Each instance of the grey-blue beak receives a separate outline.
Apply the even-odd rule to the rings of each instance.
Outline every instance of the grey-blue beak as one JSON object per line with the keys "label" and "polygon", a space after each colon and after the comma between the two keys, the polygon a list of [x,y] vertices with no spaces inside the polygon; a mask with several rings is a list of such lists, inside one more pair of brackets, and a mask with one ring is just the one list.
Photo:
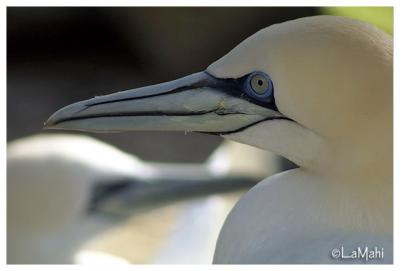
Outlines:
{"label": "grey-blue beak", "polygon": [[101,132],[137,131],[143,130],[156,131],[189,131],[219,133],[234,131],[261,121],[267,118],[278,118],[282,115],[276,111],[257,105],[246,99],[238,87],[236,79],[218,79],[206,72],[199,72],[173,81],[115,93],[90,99],[72,104],[61,109],[54,113],[45,124],[45,128]]}

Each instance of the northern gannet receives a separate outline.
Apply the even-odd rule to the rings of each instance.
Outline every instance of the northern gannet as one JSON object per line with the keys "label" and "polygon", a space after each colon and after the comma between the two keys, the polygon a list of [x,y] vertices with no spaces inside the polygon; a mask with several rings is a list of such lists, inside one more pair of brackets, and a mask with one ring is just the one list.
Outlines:
{"label": "northern gannet", "polygon": [[[141,130],[180,130],[209,133],[275,152],[297,164],[299,168],[275,175],[260,182],[242,197],[229,214],[220,233],[214,255],[213,263],[392,263],[392,78],[392,37],[371,25],[360,21],[334,16],[316,16],[303,18],[274,25],[261,30],[248,38],[223,57],[212,64],[204,71],[165,83],[93,98],[70,105],[54,113],[47,122],[47,128],[103,132]],[[357,259],[343,259],[357,247],[384,250],[384,258],[366,259],[359,255]],[[345,255],[338,257],[335,249],[341,249]]]}
{"label": "northern gannet", "polygon": [[[167,263],[206,263],[212,260],[212,250],[222,223],[233,204],[245,188],[252,186],[262,175],[270,175],[283,169],[276,156],[239,143],[225,142],[216,150],[204,164],[169,164],[145,162],[98,140],[87,136],[62,134],[52,135],[39,134],[9,142],[7,149],[7,203],[8,213],[7,252],[8,263],[18,264],[35,263],[117,263],[121,262],[146,263],[150,262]],[[257,156],[260,161],[267,161],[272,166],[265,168],[262,163],[237,166],[234,153],[239,151],[248,156]],[[176,226],[168,230],[161,230],[153,226],[147,226],[147,230],[143,230],[143,225],[149,225],[151,216],[162,217],[168,224]],[[129,247],[128,252],[110,247],[110,242]],[[158,247],[150,237],[154,235],[163,236],[165,240],[160,238]],[[130,234],[123,241],[117,241],[124,231]],[[197,248],[197,253],[192,253],[186,248],[191,245]],[[236,197],[222,192],[235,191]],[[201,236],[201,239],[195,239],[190,243],[191,236]],[[236,188],[229,185],[232,181],[236,182]],[[188,244],[178,243],[180,239],[184,240]],[[193,218],[193,213],[203,216]],[[119,219],[109,219],[110,214]],[[143,207],[148,211],[143,214]],[[208,220],[215,220],[212,224]]]}
{"label": "northern gannet", "polygon": [[[7,262],[13,264],[24,264],[73,263],[81,245],[95,236],[116,224],[112,220],[89,215],[91,192],[97,184],[105,183],[111,184],[116,180],[131,178],[135,171],[142,178],[149,176],[151,172],[141,162],[117,149],[86,136],[70,135],[35,135],[10,142],[7,146]],[[123,259],[110,255],[103,254],[101,258],[97,257],[96,261],[112,260],[112,262],[123,262]],[[85,262],[81,254],[78,261]],[[112,157],[113,163],[106,161]]]}

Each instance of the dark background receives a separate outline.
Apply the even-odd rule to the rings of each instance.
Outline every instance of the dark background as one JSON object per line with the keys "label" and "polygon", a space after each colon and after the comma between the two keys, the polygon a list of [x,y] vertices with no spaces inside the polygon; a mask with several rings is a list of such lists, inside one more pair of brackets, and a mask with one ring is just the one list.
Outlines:
{"label": "dark background", "polygon": [[[287,7],[221,8],[145,8],[123,7],[107,8],[41,7],[7,7],[7,141],[38,133],[56,133],[52,131],[42,131],[44,121],[54,112],[65,105],[95,96],[175,79],[188,74],[202,70],[225,54],[244,39],[259,30],[272,24],[300,17],[318,15],[318,8]],[[143,159],[156,161],[197,162],[203,161],[222,139],[218,137],[192,133],[186,135],[182,132],[130,132],[117,134],[91,134],[93,136],[134,154]]]}

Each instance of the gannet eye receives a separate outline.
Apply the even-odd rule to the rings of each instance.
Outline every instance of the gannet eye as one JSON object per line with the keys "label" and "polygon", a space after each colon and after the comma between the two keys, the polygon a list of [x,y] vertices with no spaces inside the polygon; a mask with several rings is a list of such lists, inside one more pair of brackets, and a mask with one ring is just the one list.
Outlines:
{"label": "gannet eye", "polygon": [[272,96],[273,92],[273,85],[272,81],[268,75],[262,72],[256,71],[258,72],[254,72],[247,76],[247,77],[244,84],[244,89],[247,94],[252,97],[258,100],[263,101],[269,101],[269,98]]}

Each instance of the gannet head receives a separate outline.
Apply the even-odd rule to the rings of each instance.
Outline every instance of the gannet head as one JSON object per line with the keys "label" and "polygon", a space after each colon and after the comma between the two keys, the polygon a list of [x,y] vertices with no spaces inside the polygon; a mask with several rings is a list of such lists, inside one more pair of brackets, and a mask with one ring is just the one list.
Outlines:
{"label": "gannet head", "polygon": [[48,128],[106,132],[138,130],[181,130],[216,134],[251,145],[271,150],[286,157],[301,166],[310,167],[315,163],[315,152],[325,141],[347,143],[351,145],[361,136],[370,138],[374,136],[364,134],[371,125],[391,126],[392,58],[392,41],[390,37],[372,26],[355,20],[330,16],[316,16],[291,21],[267,27],[251,36],[219,60],[210,65],[206,70],[174,81],[98,97],[67,106],[53,114],[47,122]]}

